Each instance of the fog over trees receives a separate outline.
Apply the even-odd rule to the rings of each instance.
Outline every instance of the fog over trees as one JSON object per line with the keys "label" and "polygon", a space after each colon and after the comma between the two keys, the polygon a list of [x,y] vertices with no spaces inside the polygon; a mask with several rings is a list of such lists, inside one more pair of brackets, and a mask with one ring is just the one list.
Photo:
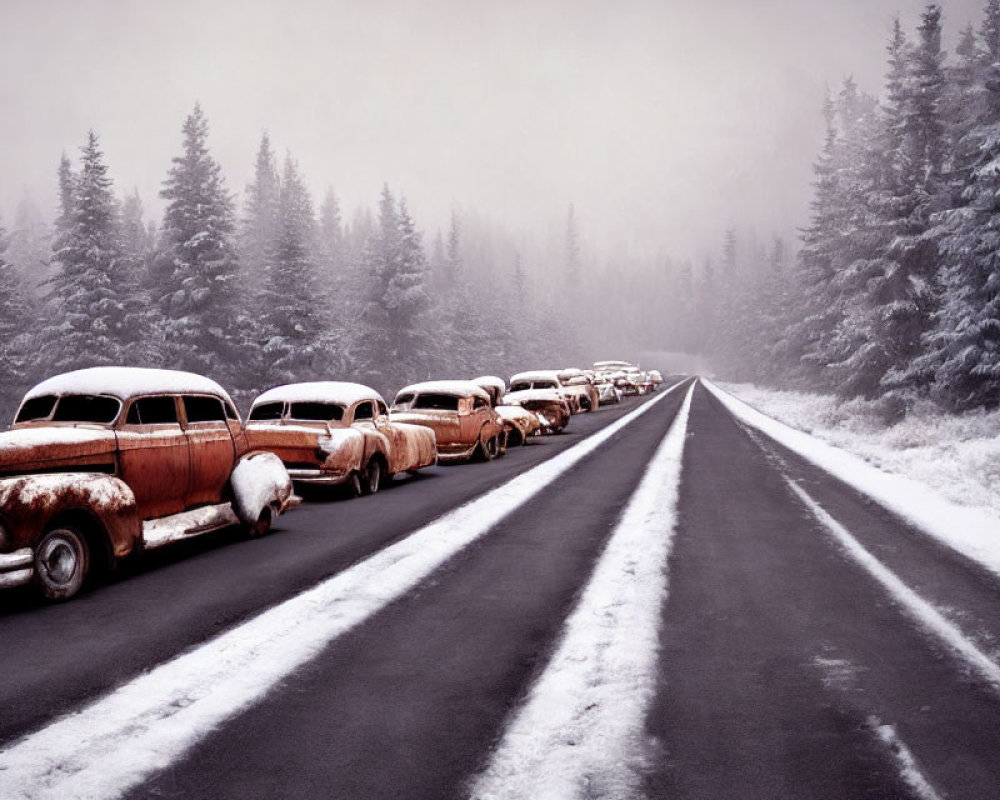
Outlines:
{"label": "fog over trees", "polygon": [[[572,202],[551,212],[565,224],[546,235],[511,229],[480,210],[456,202],[446,227],[429,229],[410,212],[404,186],[388,185],[357,208],[344,208],[336,191],[337,175],[314,176],[266,130],[244,132],[257,145],[247,187],[233,187],[213,153],[210,110],[193,103],[188,118],[175,120],[177,148],[156,199],[117,184],[97,131],[81,132],[82,143],[51,166],[59,207],[51,219],[26,197],[0,233],[0,405],[6,416],[28,385],[57,371],[110,363],[189,369],[217,378],[244,404],[251,395],[277,383],[324,378],[364,381],[388,393],[413,380],[510,372],[536,366],[584,366],[595,358],[636,357],[641,350],[678,351],[704,356],[718,376],[879,399],[891,420],[925,397],[950,410],[998,406],[1000,397],[1000,0],[988,0],[979,26],[962,31],[953,55],[943,50],[941,8],[928,5],[912,31],[898,21],[886,31],[886,81],[877,97],[848,77],[821,102],[825,134],[816,158],[810,219],[786,221],[801,226],[799,240],[722,219],[713,255],[696,259],[672,255],[669,229],[658,253],[596,246],[604,221],[581,214]],[[307,187],[333,184],[317,199]]]}

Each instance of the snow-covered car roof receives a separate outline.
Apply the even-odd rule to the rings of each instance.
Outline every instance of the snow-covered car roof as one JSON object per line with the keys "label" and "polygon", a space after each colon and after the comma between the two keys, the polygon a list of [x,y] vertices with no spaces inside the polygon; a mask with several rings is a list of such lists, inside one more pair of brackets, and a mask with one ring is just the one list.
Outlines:
{"label": "snow-covered car roof", "polygon": [[339,404],[348,407],[361,400],[373,399],[384,400],[379,393],[370,387],[353,382],[317,381],[281,385],[265,391],[252,402],[254,407],[263,403],[284,402],[329,403]]}
{"label": "snow-covered car roof", "polygon": [[488,386],[497,388],[501,395],[506,391],[506,384],[504,380],[497,376],[481,376],[473,379],[473,382],[482,387]]}
{"label": "snow-covered car roof", "polygon": [[550,380],[560,384],[559,374],[561,373],[557,370],[536,370],[534,371],[529,371],[516,374],[511,377],[511,383],[518,381]]}
{"label": "snow-covered car roof", "polygon": [[489,401],[489,396],[483,388],[472,381],[464,380],[440,380],[421,382],[404,387],[397,392],[397,398],[404,393],[412,393],[416,394],[431,393],[460,396],[477,396]]}
{"label": "snow-covered car roof", "polygon": [[228,393],[215,381],[194,373],[172,370],[130,367],[113,367],[109,366],[82,369],[54,376],[41,382],[27,392],[25,399],[51,395],[107,395],[123,400],[142,394],[209,394],[222,396],[231,402]]}

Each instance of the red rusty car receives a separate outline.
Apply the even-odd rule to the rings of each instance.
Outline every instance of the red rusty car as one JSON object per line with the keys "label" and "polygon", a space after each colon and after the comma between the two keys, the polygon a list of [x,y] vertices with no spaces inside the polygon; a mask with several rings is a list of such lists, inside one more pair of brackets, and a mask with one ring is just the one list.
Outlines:
{"label": "red rusty car", "polygon": [[265,533],[274,517],[298,502],[285,469],[273,454],[249,452],[238,415],[227,393],[215,382],[195,374],[163,370],[107,367],[75,371],[43,381],[25,395],[11,430],[0,434],[0,588],[32,583],[49,599],[66,599],[76,594],[94,569],[108,569],[128,555],[205,532],[242,523],[253,534]]}
{"label": "red rusty car", "polygon": [[374,389],[357,383],[339,382],[309,382],[281,386],[264,392],[253,403],[244,429],[251,447],[276,453],[285,465],[294,482],[306,484],[349,484],[356,494],[374,494],[385,479],[397,473],[413,472],[436,463],[436,444],[433,430],[390,420],[384,399]]}
{"label": "red rusty car", "polygon": [[551,371],[522,373],[512,376],[508,391],[503,400],[504,405],[520,406],[532,412],[538,418],[543,432],[559,433],[566,427],[573,412],[571,398],[564,393],[555,372]]}
{"label": "red rusty car", "polygon": [[421,382],[401,389],[397,394],[390,413],[392,421],[421,425],[432,429],[435,433],[439,460],[443,462],[477,459],[487,461],[501,454],[504,425],[494,410],[488,393],[474,382],[462,380]]}

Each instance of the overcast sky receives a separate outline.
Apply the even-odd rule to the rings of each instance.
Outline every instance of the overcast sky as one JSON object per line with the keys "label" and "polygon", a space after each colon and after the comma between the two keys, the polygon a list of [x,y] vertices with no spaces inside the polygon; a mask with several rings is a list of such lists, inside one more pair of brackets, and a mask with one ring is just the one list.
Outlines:
{"label": "overcast sky", "polygon": [[[515,230],[544,230],[562,222],[572,201],[583,233],[595,247],[623,242],[688,256],[718,242],[727,224],[755,224],[766,237],[772,230],[792,235],[808,213],[810,166],[821,140],[820,108],[824,87],[852,73],[864,89],[880,92],[885,71],[884,47],[894,15],[912,32],[924,3],[905,0],[393,0],[214,0],[151,2],[120,0],[0,0],[0,209],[8,225],[25,190],[49,213],[54,202],[56,165],[63,150],[75,160],[88,128],[99,134],[118,189],[136,189],[159,218],[158,188],[180,146],[180,125],[198,100],[211,122],[210,148],[223,165],[231,191],[243,193],[261,133],[266,129],[280,155],[290,149],[318,198],[332,185],[348,211],[361,202],[373,204],[384,181],[407,198],[419,226],[431,235],[455,207],[472,209]],[[953,0],[943,4],[948,49],[965,23],[978,25],[985,0]]]}

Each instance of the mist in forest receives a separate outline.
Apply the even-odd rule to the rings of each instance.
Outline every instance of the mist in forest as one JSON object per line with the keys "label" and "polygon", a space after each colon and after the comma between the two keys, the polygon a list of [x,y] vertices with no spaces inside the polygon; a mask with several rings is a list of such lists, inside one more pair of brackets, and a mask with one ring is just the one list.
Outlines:
{"label": "mist in forest", "polygon": [[[789,291],[815,210],[818,163],[830,130],[823,106],[850,79],[860,95],[884,102],[894,19],[915,48],[927,6],[920,2],[664,2],[467,2],[459,0],[355,3],[246,1],[147,3],[4,0],[0,7],[0,217],[4,223],[0,302],[13,297],[7,325],[20,314],[47,321],[42,330],[10,327],[23,352],[51,352],[50,370],[113,359],[195,368],[220,374],[245,391],[318,373],[366,378],[386,390],[406,378],[586,361],[654,350],[708,352],[719,369],[753,379],[823,381],[784,367],[803,363],[798,343],[775,349],[790,325],[775,311],[766,326],[757,312]],[[983,25],[984,0],[950,0],[940,22],[941,69],[957,69],[965,25]],[[207,233],[178,223],[187,206],[202,208],[191,193],[195,173],[213,185],[214,214],[205,255],[190,258],[189,238]],[[8,342],[8,373],[28,382],[41,367]],[[80,230],[82,196],[101,207],[107,230]],[[178,166],[193,147],[207,159],[187,174]],[[114,291],[86,284],[97,274],[113,275]]]}

